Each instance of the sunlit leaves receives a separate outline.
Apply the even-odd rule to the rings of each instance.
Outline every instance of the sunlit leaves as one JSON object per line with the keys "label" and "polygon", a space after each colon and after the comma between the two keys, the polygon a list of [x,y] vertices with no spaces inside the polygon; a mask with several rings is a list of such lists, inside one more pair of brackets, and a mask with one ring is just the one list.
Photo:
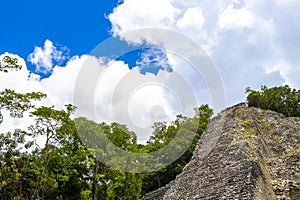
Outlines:
{"label": "sunlit leaves", "polygon": [[[143,185],[143,193],[152,190],[169,182],[180,172],[189,160],[199,137],[207,126],[208,119],[212,114],[212,110],[206,105],[196,108],[194,117],[189,118],[179,115],[172,123],[158,122],[153,125],[153,135],[146,145],[138,144],[136,133],[128,130],[127,126],[115,122],[110,124],[89,120],[85,118],[79,118],[72,120],[71,116],[75,109],[74,105],[66,105],[64,109],[58,109],[44,105],[36,107],[36,102],[47,96],[39,92],[21,93],[9,89],[0,92],[0,123],[4,121],[1,111],[6,110],[13,117],[21,118],[27,111],[33,119],[31,125],[25,130],[17,129],[11,132],[0,134],[0,197],[4,199],[122,199],[140,199]],[[173,163],[165,168],[147,175],[130,173],[112,168],[113,164],[127,165],[131,168],[135,167],[135,163],[143,163],[149,157],[142,157],[138,160],[132,160],[125,156],[114,156],[119,153],[114,149],[120,149],[125,152],[140,153],[154,152],[169,144],[165,155],[157,156],[157,161],[172,160],[184,146],[189,145],[190,141],[194,141],[184,154]],[[4,57],[0,63],[0,71],[17,70],[21,69],[16,58]],[[112,158],[108,166],[100,162],[99,156],[108,156]],[[154,167],[164,166],[160,161]]]}
{"label": "sunlit leaves", "polygon": [[[176,152],[180,152],[185,145],[190,145],[183,155],[180,156],[176,161],[164,168],[155,172],[152,172],[146,175],[145,175],[143,183],[143,194],[156,189],[165,185],[174,179],[182,170],[192,157],[193,152],[200,137],[206,128],[208,123],[208,119],[212,116],[213,110],[207,105],[202,105],[199,107],[194,109],[195,113],[195,117],[188,118],[178,114],[176,120],[168,124],[164,122],[158,122],[154,123],[153,128],[153,134],[148,141],[146,146],[142,147],[148,152],[152,152],[157,150],[167,145],[169,146],[167,156],[158,159],[171,159],[176,156]],[[172,141],[176,136],[176,139],[173,143]],[[192,141],[192,144],[189,142]]]}
{"label": "sunlit leaves", "polygon": [[47,96],[45,94],[38,92],[32,92],[23,94],[15,92],[14,90],[8,89],[3,90],[5,91],[0,92],[0,110],[4,109],[9,111],[11,117],[21,118],[22,117],[24,112],[34,108],[35,107],[32,101],[39,100]]}
{"label": "sunlit leaves", "polygon": [[286,116],[289,117],[293,116],[296,117],[300,117],[300,90],[293,89],[291,88],[287,85],[283,86],[269,88],[264,86],[261,87],[261,91],[256,91],[249,88],[250,87],[246,88],[246,93],[248,94],[247,98],[247,102],[249,106],[258,107],[263,109],[267,109],[275,111],[281,113]]}
{"label": "sunlit leaves", "polygon": [[10,70],[19,70],[23,67],[22,66],[18,64],[18,60],[17,58],[13,58],[9,56],[4,56],[0,62],[0,72],[4,72],[6,73]]}

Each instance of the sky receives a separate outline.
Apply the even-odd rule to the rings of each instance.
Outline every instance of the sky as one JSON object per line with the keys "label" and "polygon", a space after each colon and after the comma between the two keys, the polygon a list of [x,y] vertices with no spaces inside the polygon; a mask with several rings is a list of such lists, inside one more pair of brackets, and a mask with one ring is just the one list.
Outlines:
{"label": "sky", "polygon": [[[178,114],[192,115],[194,108],[206,102],[214,107],[214,91],[224,91],[225,99],[223,105],[214,109],[217,113],[222,108],[245,101],[245,87],[259,89],[261,85],[274,86],[287,84],[298,89],[300,85],[300,24],[300,2],[296,0],[191,0],[187,1],[177,0],[109,0],[69,1],[47,0],[43,1],[33,0],[11,0],[1,2],[0,56],[9,55],[19,58],[19,62],[23,67],[21,71],[0,74],[0,90],[11,88],[20,92],[37,91],[45,92],[48,96],[43,103],[60,108],[65,104],[79,102],[74,93],[83,99],[87,99],[86,88],[92,87],[93,109],[79,110],[79,113],[96,120],[109,122],[116,121],[127,124],[138,133],[140,140],[147,138],[153,122],[162,120],[171,121]],[[183,41],[176,40],[176,34],[158,37],[148,34],[127,37],[126,33],[144,28],[174,31],[195,42],[205,53],[205,59],[211,61],[218,74],[210,74],[216,81],[220,79],[223,84],[212,87],[204,73],[199,75],[188,60],[177,52],[173,52],[166,48],[164,41],[169,40],[178,46],[185,45]],[[107,52],[118,50],[120,44],[128,47],[137,46],[137,51],[126,52],[118,57],[96,53],[95,48],[103,46],[102,42],[110,38],[117,40],[117,46],[107,48]],[[11,127],[25,126],[27,122],[6,117],[0,131],[6,131]],[[83,82],[79,81],[86,66],[98,73],[95,80],[95,85],[91,86],[88,74]],[[141,46],[141,42],[148,43],[147,49]]]}

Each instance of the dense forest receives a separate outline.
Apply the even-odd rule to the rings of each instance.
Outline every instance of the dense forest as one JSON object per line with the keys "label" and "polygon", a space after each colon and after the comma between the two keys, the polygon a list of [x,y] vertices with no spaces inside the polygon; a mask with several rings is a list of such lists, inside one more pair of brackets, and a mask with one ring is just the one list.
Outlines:
{"label": "dense forest", "polygon": [[[195,116],[188,118],[179,114],[174,121],[168,124],[164,122],[157,122],[153,124],[153,133],[145,145],[138,144],[136,134],[128,129],[125,125],[117,123],[107,124],[103,122],[98,123],[82,117],[74,119],[71,117],[76,108],[71,105],[66,105],[64,109],[58,110],[53,107],[42,106],[36,107],[36,102],[46,98],[46,94],[35,92],[22,94],[10,89],[6,89],[0,92],[0,111],[7,110],[12,118],[21,118],[28,114],[35,120],[26,130],[15,129],[11,132],[0,134],[0,199],[138,199],[144,194],[168,183],[180,172],[190,159],[198,139],[205,129],[209,118],[213,113],[207,104],[195,109]],[[97,159],[93,150],[85,146],[83,140],[77,133],[77,129],[85,130],[86,135],[96,134],[98,130],[115,145],[126,151],[137,152],[154,152],[169,143],[176,135],[179,129],[184,125],[195,133],[192,144],[183,155],[171,164],[153,172],[143,173],[136,173],[124,172],[104,165]],[[12,70],[18,70],[22,67],[17,64],[18,60],[6,56],[0,63],[0,70],[2,74]],[[38,140],[41,136],[45,139],[43,144]],[[1,123],[5,123],[3,117],[0,112]]]}
{"label": "dense forest", "polygon": [[256,91],[249,88],[246,88],[248,106],[251,106],[274,111],[282,114],[286,116],[287,117],[300,117],[300,90],[293,89],[291,88],[287,85],[283,86],[269,88],[266,86],[262,86],[260,91]]}
{"label": "dense forest", "polygon": [[[72,115],[76,109],[73,105],[66,105],[64,109],[58,110],[53,107],[42,106],[36,107],[37,103],[47,96],[37,91],[25,94],[9,89],[0,92],[0,124],[5,123],[1,111],[8,111],[11,118],[21,118],[26,115],[30,115],[34,122],[25,130],[17,129],[7,133],[0,133],[0,199],[6,200],[13,199],[79,199],[83,200],[94,199],[139,199],[143,194],[156,189],[166,184],[175,178],[191,158],[197,142],[207,126],[209,119],[213,113],[212,109],[207,105],[202,105],[195,109],[195,114],[192,118],[178,115],[172,123],[159,122],[153,123],[153,132],[146,144],[139,144],[135,133],[129,130],[125,125],[117,123],[108,124],[103,122],[96,122],[82,117],[73,119]],[[97,130],[103,130],[100,132],[114,144],[125,151],[134,152],[153,152],[169,144],[182,127],[194,133],[193,142],[184,154],[171,164],[153,172],[143,173],[135,173],[125,172],[105,165],[98,160],[93,149],[87,148],[84,139],[77,134],[78,127],[85,131],[86,135],[97,134]],[[284,86],[269,88],[262,86],[261,91],[256,91],[249,88],[246,89],[248,105],[276,111],[282,113],[286,116],[293,116],[300,117],[300,91]],[[19,70],[18,60],[6,56],[0,62],[0,73],[5,73],[11,70]],[[43,145],[38,139],[41,136],[45,138]]]}

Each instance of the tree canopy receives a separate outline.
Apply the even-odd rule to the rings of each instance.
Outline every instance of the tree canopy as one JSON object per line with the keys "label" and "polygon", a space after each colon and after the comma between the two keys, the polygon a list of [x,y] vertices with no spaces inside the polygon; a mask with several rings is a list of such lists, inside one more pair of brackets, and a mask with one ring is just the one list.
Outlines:
{"label": "tree canopy", "polygon": [[13,58],[9,56],[4,56],[0,62],[0,72],[6,72],[6,73],[10,70],[18,70],[22,69],[22,66],[18,64],[18,60],[17,58]]}
{"label": "tree canopy", "polygon": [[[0,132],[0,197],[5,200],[12,199],[24,200],[31,199],[71,199],[92,200],[101,199],[122,199],[127,200],[138,199],[144,194],[168,183],[180,172],[190,159],[197,142],[206,127],[212,112],[208,105],[203,105],[195,109],[195,116],[189,118],[179,114],[172,123],[156,122],[153,126],[153,133],[146,145],[138,144],[136,133],[129,130],[127,126],[116,122],[109,124],[102,122],[97,122],[81,117],[72,120],[72,114],[76,108],[68,104],[62,109],[57,109],[52,106],[36,106],[36,101],[41,101],[47,95],[36,91],[25,93],[19,93],[11,89],[6,89],[0,92],[0,124],[5,123],[1,111],[6,110],[12,118],[21,118],[28,115],[33,119],[33,123],[23,130],[17,129],[10,132]],[[183,132],[195,132],[195,137],[193,142],[186,152],[172,164],[160,170],[146,174],[142,174],[125,172],[106,166],[95,157],[95,149],[87,149],[85,138],[79,136],[77,130],[81,128],[86,135],[94,135],[98,137],[106,137],[115,145],[127,151],[134,152],[153,152],[169,144],[179,131]],[[5,73],[11,70],[21,70],[17,59],[6,56],[0,62],[0,72]],[[185,142],[184,136],[179,142]],[[103,135],[99,135],[100,128]]]}
{"label": "tree canopy", "polygon": [[[1,111],[6,110],[12,118],[21,118],[29,115],[34,121],[25,129],[16,129],[10,132],[0,132],[0,197],[5,200],[12,199],[24,200],[59,199],[93,200],[100,199],[117,199],[130,200],[139,199],[142,195],[165,185],[174,179],[183,169],[190,160],[197,143],[208,124],[209,119],[214,111],[207,105],[202,105],[194,109],[195,113],[191,118],[178,114],[175,120],[169,123],[165,122],[155,122],[152,127],[153,132],[146,144],[138,144],[136,133],[129,130],[126,125],[115,122],[110,124],[102,122],[96,122],[83,117],[72,119],[72,115],[76,108],[68,103],[63,109],[57,109],[53,106],[36,106],[36,101],[41,101],[47,95],[36,91],[21,93],[8,88],[0,92],[0,126],[4,123]],[[169,144],[177,137],[177,143],[172,144],[175,151],[188,141],[187,135],[193,136],[192,141],[187,150],[176,160],[169,165],[155,171],[142,174],[125,172],[107,166],[100,162],[96,155],[103,152],[97,146],[109,147],[105,142],[109,140],[112,144],[128,152],[143,153],[155,152]],[[269,88],[262,86],[260,91],[256,91],[249,88],[246,89],[248,105],[276,111],[288,116],[300,117],[300,91],[286,86]],[[6,56],[0,60],[0,72],[5,73],[11,70],[19,70],[23,67],[19,65],[17,59]],[[126,157],[119,160],[111,160],[116,163],[126,162]],[[167,159],[167,154],[156,159]],[[78,135],[78,130],[82,131],[84,135]],[[95,138],[95,140],[86,141],[91,138]],[[90,141],[94,145],[87,145]]]}
{"label": "tree canopy", "polygon": [[253,90],[248,87],[249,88],[246,88],[248,106],[258,107],[259,108],[272,110],[281,113],[287,117],[300,117],[300,90],[293,89],[291,88],[287,85],[283,86],[275,87],[268,88],[267,86],[262,86],[260,91]]}

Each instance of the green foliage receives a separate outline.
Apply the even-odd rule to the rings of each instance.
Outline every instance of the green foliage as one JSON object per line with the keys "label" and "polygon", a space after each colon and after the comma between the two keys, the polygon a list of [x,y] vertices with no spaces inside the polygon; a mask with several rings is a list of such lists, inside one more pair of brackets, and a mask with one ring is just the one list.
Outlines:
{"label": "green foliage", "polygon": [[16,58],[12,58],[9,56],[4,56],[0,62],[0,72],[4,72],[6,73],[10,70],[19,70],[23,67],[22,66],[18,64],[18,59]]}
{"label": "green foliage", "polygon": [[[212,109],[207,105],[202,105],[199,107],[194,109],[195,111],[195,116],[191,118],[188,118],[181,115],[178,115],[175,121],[168,125],[164,122],[160,122],[154,123],[153,128],[153,136],[151,136],[145,147],[146,151],[153,151],[157,150],[161,148],[167,144],[178,134],[192,131],[195,135],[193,142],[184,154],[174,162],[165,168],[158,171],[149,173],[145,175],[143,183],[142,193],[144,194],[154,190],[165,185],[171,181],[175,179],[176,175],[177,175],[182,171],[184,167],[190,160],[193,154],[193,152],[200,137],[206,128],[208,123],[208,119],[213,115]],[[183,137],[183,142],[185,142]]]}
{"label": "green foliage", "polygon": [[83,200],[92,200],[91,193],[91,191],[89,190],[84,190],[80,192],[82,193],[81,194],[80,199]]}
{"label": "green foliage", "polygon": [[250,106],[266,109],[272,110],[281,113],[287,117],[300,117],[300,90],[292,89],[288,86],[286,85],[284,86],[283,86],[268,88],[266,86],[262,86],[260,91],[256,91],[249,88],[250,87],[246,88],[247,98],[247,104]]}
{"label": "green foliage", "polygon": [[[2,169],[10,169],[10,173],[0,171],[0,178],[5,184],[0,190],[0,196],[6,199],[11,199],[15,198],[24,199],[80,199],[81,190],[89,189],[88,184],[82,179],[89,174],[88,164],[89,160],[89,153],[81,144],[76,136],[74,124],[70,118],[70,109],[64,110],[56,110],[52,108],[40,107],[31,113],[36,119],[36,124],[29,127],[28,132],[16,129],[14,133],[3,133],[0,135],[2,143],[0,143],[2,162],[0,163]],[[46,138],[46,142],[42,146],[41,141],[37,142],[37,134]],[[31,147],[30,153],[25,151]],[[29,141],[24,140],[26,136]],[[18,177],[14,179],[11,177]]]}
{"label": "green foliage", "polygon": [[[37,92],[26,93],[22,94],[8,88],[0,93],[0,110],[7,110],[13,118],[21,118],[27,111],[35,121],[25,130],[17,129],[12,132],[0,133],[0,199],[18,199],[22,200],[51,199],[78,200],[105,199],[118,199],[129,200],[140,199],[142,194],[155,189],[166,184],[175,178],[189,161],[198,140],[205,129],[212,111],[207,104],[195,109],[195,116],[190,118],[179,115],[172,123],[156,122],[153,126],[153,133],[146,145],[138,144],[136,134],[128,129],[125,125],[114,123],[108,124],[95,122],[84,118],[70,119],[75,109],[73,105],[66,105],[64,109],[58,110],[53,107],[42,106],[37,108],[34,101],[39,101],[47,95]],[[173,163],[161,170],[147,174],[137,174],[120,171],[106,166],[97,159],[100,154],[104,155],[108,152],[112,155],[116,153],[111,150],[108,142],[126,151],[135,152],[150,152],[155,151],[172,142],[176,136],[176,142],[171,150],[180,149],[182,145],[190,141],[187,135],[195,136],[191,145],[183,155]],[[17,70],[21,69],[16,58],[4,57],[0,63],[0,71]],[[114,163],[126,162],[126,158],[112,161]],[[0,111],[0,124],[2,121],[2,116]],[[92,147],[88,150],[85,146]]]}
{"label": "green foliage", "polygon": [[[84,144],[90,147],[94,147],[94,149],[88,149],[92,155],[93,162],[89,163],[91,164],[90,168],[92,173],[88,177],[92,183],[92,194],[93,198],[102,199],[140,199],[142,181],[143,175],[139,174],[127,173],[110,168],[99,162],[95,157],[107,153],[112,154],[116,153],[109,149],[109,145],[105,142],[105,138],[109,139],[111,143],[127,151],[137,151],[136,135],[132,132],[128,130],[126,126],[116,123],[109,124],[103,123],[97,123],[91,120],[84,118],[75,119],[77,131],[78,129],[82,137],[80,137]],[[112,160],[112,162],[124,162],[121,160]],[[125,157],[124,161],[126,161]]]}
{"label": "green foliage", "polygon": [[22,94],[18,93],[13,90],[9,89],[5,89],[4,91],[0,92],[0,110],[5,109],[9,111],[11,116],[12,117],[16,117],[20,118],[23,117],[24,112],[34,108],[35,107],[32,101],[40,100],[45,97],[46,97],[46,95],[39,92],[34,92]]}
{"label": "green foliage", "polygon": [[[85,137],[79,137],[76,133],[74,121],[69,118],[74,109],[68,105],[65,110],[57,110],[52,107],[40,107],[31,112],[31,116],[35,118],[35,124],[31,125],[27,131],[17,130],[13,133],[0,134],[1,159],[0,182],[1,180],[0,196],[9,199],[17,198],[22,199],[125,199],[139,199],[143,193],[153,190],[170,182],[180,172],[190,159],[198,139],[205,128],[212,113],[207,107],[197,109],[202,115],[195,115],[195,117],[189,118],[178,115],[176,120],[169,125],[159,122],[154,124],[154,135],[149,141],[147,145],[141,145],[136,143],[136,135],[127,129],[126,126],[115,123],[109,124],[99,123],[83,118],[76,119],[76,128],[83,128],[86,135],[96,135],[100,127],[101,132],[115,144],[125,150],[137,152],[147,152],[154,151],[169,143],[176,135],[180,129],[185,134],[188,130],[197,133],[193,143],[183,156],[162,170],[144,175],[124,172],[109,168],[101,163],[94,157],[92,149],[87,150],[83,145],[82,141]],[[43,136],[46,142],[42,145],[36,140],[37,136]],[[34,141],[26,141],[24,136],[30,136]],[[33,149],[28,153],[23,149]],[[200,112],[205,109],[207,113]],[[185,142],[184,138],[179,142]]]}

